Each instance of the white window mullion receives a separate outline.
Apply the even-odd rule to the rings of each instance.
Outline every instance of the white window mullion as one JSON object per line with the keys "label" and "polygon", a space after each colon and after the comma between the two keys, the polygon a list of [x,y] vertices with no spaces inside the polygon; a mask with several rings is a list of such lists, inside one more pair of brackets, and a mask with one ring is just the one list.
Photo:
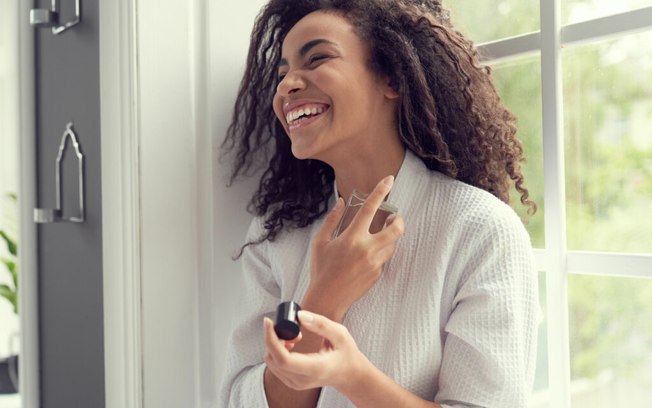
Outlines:
{"label": "white window mullion", "polygon": [[615,276],[629,278],[652,278],[652,255],[596,252],[582,251],[569,251],[567,260],[568,262],[568,270],[580,274],[588,274],[602,276]]}
{"label": "white window mullion", "polygon": [[568,316],[567,268],[565,199],[563,116],[561,69],[561,43],[560,0],[540,0],[541,29],[542,120],[543,128],[544,172],[544,190],[546,251],[548,255],[547,283],[548,359],[549,368],[550,406],[558,408],[570,408],[570,370]]}
{"label": "white window mullion", "polygon": [[594,42],[601,39],[613,37],[617,35],[623,35],[636,33],[642,31],[648,30],[652,28],[652,7],[648,7],[623,13],[599,18],[578,23],[571,24],[563,27],[561,31],[561,39],[564,46],[589,42]]}
{"label": "white window mullion", "polygon": [[494,63],[506,59],[538,53],[540,49],[540,31],[521,35],[485,43],[478,45],[478,51],[482,59],[486,62]]}
{"label": "white window mullion", "polygon": [[[591,42],[620,35],[631,34],[652,29],[652,7],[648,7],[619,14],[607,16],[568,25],[561,27],[561,44],[565,46]],[[532,32],[511,37],[498,39],[488,42],[482,43],[477,46],[480,55],[483,61],[492,64],[503,60],[538,53],[541,47],[541,32]]]}

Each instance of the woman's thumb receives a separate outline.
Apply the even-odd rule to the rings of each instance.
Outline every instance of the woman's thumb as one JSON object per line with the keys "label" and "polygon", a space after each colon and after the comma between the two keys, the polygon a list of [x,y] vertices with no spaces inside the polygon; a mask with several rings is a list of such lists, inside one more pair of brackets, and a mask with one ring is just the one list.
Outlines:
{"label": "woman's thumb", "polygon": [[347,330],[341,325],[321,315],[309,312],[301,309],[298,313],[299,322],[302,328],[320,336],[329,341],[334,346],[342,344],[346,339]]}

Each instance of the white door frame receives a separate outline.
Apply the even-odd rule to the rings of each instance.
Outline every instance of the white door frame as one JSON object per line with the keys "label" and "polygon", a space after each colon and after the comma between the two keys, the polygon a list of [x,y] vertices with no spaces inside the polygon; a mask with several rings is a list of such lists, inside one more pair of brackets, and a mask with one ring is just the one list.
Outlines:
{"label": "white door frame", "polygon": [[106,407],[139,408],[143,406],[141,306],[140,217],[140,198],[138,113],[136,35],[135,0],[117,0],[108,2],[100,2],[100,65],[102,186],[103,266],[105,378]]}
{"label": "white door frame", "polygon": [[238,84],[243,71],[253,20],[265,0],[256,0],[234,4],[204,0],[181,2],[162,2],[158,0],[113,0],[100,3],[100,47],[102,138],[102,187],[106,388],[107,408],[216,407],[221,369],[225,361],[224,351],[239,293],[239,265],[229,258],[243,241],[251,217],[244,209],[257,183],[251,180],[227,191],[225,185],[226,169],[217,163],[217,150],[228,125]]}
{"label": "white door frame", "polygon": [[19,367],[21,404],[25,408],[38,408],[40,404],[39,324],[37,252],[37,230],[33,218],[33,210],[36,206],[36,137],[35,114],[35,72],[34,49],[34,30],[29,24],[29,11],[33,6],[33,1],[24,1],[17,6],[18,48],[15,54],[18,66],[19,124],[19,151],[20,179],[18,193],[20,210],[19,221],[19,263],[20,267],[19,280],[19,300],[21,344]]}
{"label": "white door frame", "polygon": [[200,359],[203,336],[211,330],[198,324],[207,296],[200,296],[200,287],[205,287],[198,271],[212,271],[212,150],[208,120],[208,77],[205,24],[207,2],[202,0],[170,4],[152,0],[117,0],[100,3],[100,39],[102,134],[102,175],[106,404],[108,408],[174,407],[182,406],[197,407],[207,399],[202,384],[211,384],[211,362]]}

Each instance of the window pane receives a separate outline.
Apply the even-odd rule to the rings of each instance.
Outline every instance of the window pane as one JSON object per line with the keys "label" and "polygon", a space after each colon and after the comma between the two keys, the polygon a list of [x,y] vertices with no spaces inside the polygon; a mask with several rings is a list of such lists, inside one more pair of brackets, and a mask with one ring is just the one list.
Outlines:
{"label": "window pane", "polygon": [[541,320],[538,333],[538,346],[536,368],[534,385],[532,397],[528,408],[550,408],[549,399],[548,362],[547,324],[548,320],[546,316],[547,304],[546,276],[544,272],[538,272],[539,282],[539,293]]}
{"label": "window pane", "polygon": [[527,214],[527,208],[519,202],[520,195],[512,191],[512,207],[516,210],[520,217],[528,222],[526,226],[531,237],[533,246],[540,248],[544,248],[543,166],[541,103],[540,57],[539,55],[511,60],[493,66],[494,81],[502,100],[517,117],[518,134],[523,143],[527,161],[523,166],[526,184],[531,197],[538,205],[537,213],[533,216]]}
{"label": "window pane", "polygon": [[496,2],[480,0],[468,1],[455,1],[444,3],[446,7],[450,8],[453,25],[476,43],[488,42],[531,32],[539,31],[540,24],[539,11],[539,2],[532,0],[504,0]]}
{"label": "window pane", "polygon": [[563,0],[561,3],[561,12],[562,24],[570,24],[621,13],[645,7],[652,6],[652,0]]}
{"label": "window pane", "polygon": [[565,47],[563,53],[566,183],[568,245],[570,249],[621,252],[652,252],[652,158],[652,80],[652,31],[643,34],[577,47]]}
{"label": "window pane", "polygon": [[571,375],[571,398],[573,407],[648,407],[652,399],[652,316],[652,309],[649,304],[652,297],[652,279],[641,279],[576,275],[570,274],[569,279],[569,308]]}

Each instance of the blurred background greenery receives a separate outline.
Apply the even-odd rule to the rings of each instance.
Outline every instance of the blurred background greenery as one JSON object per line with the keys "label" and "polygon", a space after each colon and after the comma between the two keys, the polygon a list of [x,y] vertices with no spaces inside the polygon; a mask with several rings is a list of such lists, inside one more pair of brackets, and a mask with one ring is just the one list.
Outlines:
{"label": "blurred background greenery", "polygon": [[[562,63],[567,246],[569,250],[596,251],[623,253],[652,253],[652,146],[652,30],[583,44],[565,46],[562,51]],[[572,393],[572,406],[637,406],[635,400],[652,402],[652,279],[580,275],[570,271],[568,283]],[[527,227],[535,247],[545,248],[544,222],[545,218],[540,53],[493,63],[494,81],[504,102],[518,117],[519,134],[528,156],[524,169],[528,189],[540,208],[536,215],[529,217],[515,198],[513,206],[522,218],[530,220]],[[505,0],[494,2],[468,1],[444,2],[450,8],[454,25],[477,44],[539,31],[539,0]],[[562,24],[571,24],[652,5],[652,0],[561,0]],[[547,389],[546,327],[548,323],[545,317],[541,326],[536,390]],[[544,316],[546,299],[545,274],[541,272],[540,287],[542,310]]]}

